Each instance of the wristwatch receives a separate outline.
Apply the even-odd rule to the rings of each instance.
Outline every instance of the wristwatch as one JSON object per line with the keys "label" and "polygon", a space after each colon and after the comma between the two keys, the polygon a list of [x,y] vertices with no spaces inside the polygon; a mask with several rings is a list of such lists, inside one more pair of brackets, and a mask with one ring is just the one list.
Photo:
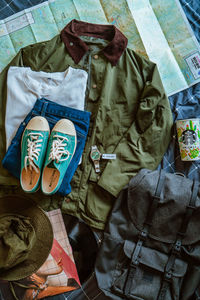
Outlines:
{"label": "wristwatch", "polygon": [[92,146],[91,147],[90,157],[94,164],[96,174],[97,173],[101,172],[100,171],[100,166],[99,162],[101,157],[101,153],[98,149],[96,145]]}

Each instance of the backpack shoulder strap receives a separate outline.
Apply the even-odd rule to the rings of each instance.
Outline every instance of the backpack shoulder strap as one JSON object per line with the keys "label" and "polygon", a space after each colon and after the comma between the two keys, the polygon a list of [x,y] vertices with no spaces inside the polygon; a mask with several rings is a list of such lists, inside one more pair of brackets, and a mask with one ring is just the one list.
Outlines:
{"label": "backpack shoulder strap", "polygon": [[177,233],[177,237],[175,242],[173,245],[169,258],[165,267],[165,270],[161,287],[160,292],[159,290],[158,300],[163,300],[165,299],[165,295],[171,281],[172,276],[173,272],[173,268],[175,261],[176,257],[181,254],[180,253],[182,244],[182,241],[186,233],[189,222],[193,212],[195,208],[195,204],[199,189],[199,182],[197,181],[193,181],[191,196],[189,204],[186,208],[186,211],[182,221],[182,223],[178,232]]}
{"label": "backpack shoulder strap", "polygon": [[165,172],[162,170],[160,170],[159,173],[157,184],[154,196],[152,198],[148,212],[145,221],[143,229],[140,233],[135,247],[133,250],[131,258],[131,264],[130,264],[125,283],[124,290],[125,295],[128,296],[130,293],[132,282],[135,272],[135,271],[139,264],[139,256],[142,246],[144,242],[147,238],[149,230],[152,224],[152,220],[155,212],[160,201],[160,197],[165,178]]}

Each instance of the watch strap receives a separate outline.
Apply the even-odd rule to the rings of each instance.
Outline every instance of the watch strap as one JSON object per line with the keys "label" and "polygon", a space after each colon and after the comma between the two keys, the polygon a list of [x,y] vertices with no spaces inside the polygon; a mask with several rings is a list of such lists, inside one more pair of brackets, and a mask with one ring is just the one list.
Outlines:
{"label": "watch strap", "polygon": [[100,172],[100,167],[99,160],[94,160],[94,162],[95,172],[98,173]]}
{"label": "watch strap", "polygon": [[[91,158],[94,164],[96,174],[97,173],[101,172],[100,171],[100,162],[99,164],[100,158],[98,159],[93,159],[91,155]],[[98,149],[96,145],[92,145],[94,146],[91,146],[91,154],[93,150],[94,151],[98,151],[99,153],[99,155],[101,155],[99,150]]]}

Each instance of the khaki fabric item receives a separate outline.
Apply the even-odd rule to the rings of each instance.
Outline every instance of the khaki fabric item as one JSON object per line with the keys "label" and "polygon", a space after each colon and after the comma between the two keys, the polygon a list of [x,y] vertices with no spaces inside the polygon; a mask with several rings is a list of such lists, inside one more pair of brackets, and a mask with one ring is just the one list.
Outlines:
{"label": "khaki fabric item", "polygon": [[51,224],[48,218],[41,208],[34,202],[27,197],[19,197],[11,195],[13,196],[5,196],[0,199],[0,279],[8,280],[10,281],[22,279],[32,274],[40,268],[47,258],[51,249],[53,241],[53,233]]}
{"label": "khaki fabric item", "polygon": [[[140,169],[145,168],[153,170],[159,165],[171,139],[171,132],[173,121],[169,102],[164,90],[157,67],[154,63],[137,54],[133,50],[126,48],[115,65],[111,64],[102,49],[103,32],[105,37],[104,27],[101,27],[99,35],[102,39],[94,38],[91,32],[86,33],[87,37],[84,43],[81,33],[76,35],[76,49],[78,44],[77,37],[81,36],[83,48],[88,50],[79,62],[75,63],[59,34],[49,41],[33,44],[22,49],[9,65],[29,67],[34,71],[55,72],[62,72],[69,66],[86,70],[88,74],[88,80],[85,109],[91,112],[90,128],[82,158],[82,162],[78,167],[71,182],[72,192],[64,198],[56,195],[46,197],[40,192],[33,197],[39,201],[40,205],[47,210],[60,207],[63,213],[70,214],[82,219],[89,225],[98,229],[103,229],[111,209],[120,191]],[[4,121],[6,98],[6,79],[8,67],[0,75],[0,141],[0,156],[3,157],[5,153],[5,140]],[[102,153],[116,154],[116,160],[100,160],[100,174],[95,173],[94,165],[90,158],[91,147],[95,144]],[[20,184],[1,166],[0,171],[0,184],[14,186]],[[119,45],[112,41],[113,26],[107,26],[106,31],[106,43],[110,38],[113,48],[119,49]],[[67,47],[73,52],[73,45]],[[91,25],[86,30],[98,25]],[[110,52],[111,59],[115,55]]]}
{"label": "khaki fabric item", "polygon": [[0,215],[0,271],[8,270],[13,267],[22,262],[28,258],[29,252],[33,247],[36,241],[36,236],[34,228],[31,224],[30,218],[26,218],[22,216],[18,215]]}

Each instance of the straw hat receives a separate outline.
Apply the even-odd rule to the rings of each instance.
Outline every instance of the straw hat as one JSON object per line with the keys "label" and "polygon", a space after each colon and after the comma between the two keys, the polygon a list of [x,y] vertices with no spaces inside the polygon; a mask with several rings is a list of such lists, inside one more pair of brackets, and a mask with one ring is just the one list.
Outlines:
{"label": "straw hat", "polygon": [[0,279],[12,281],[19,280],[31,275],[38,270],[47,258],[51,250],[53,241],[53,233],[51,224],[48,218],[42,209],[27,196],[8,195],[0,198]]}

